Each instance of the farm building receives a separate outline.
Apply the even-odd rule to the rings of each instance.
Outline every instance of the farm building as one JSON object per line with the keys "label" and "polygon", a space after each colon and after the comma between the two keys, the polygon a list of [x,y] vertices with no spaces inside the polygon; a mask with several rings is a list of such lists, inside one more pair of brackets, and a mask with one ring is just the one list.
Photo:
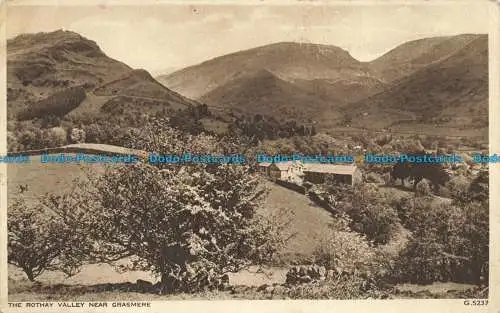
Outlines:
{"label": "farm building", "polygon": [[348,184],[352,186],[362,181],[362,174],[355,164],[333,164],[303,163],[299,161],[287,161],[289,162],[267,163],[259,163],[258,168],[260,173],[274,180],[281,180],[288,181],[300,184],[304,181],[308,181],[314,183],[324,183],[327,177],[330,177],[342,183]]}
{"label": "farm building", "polygon": [[357,166],[353,164],[346,165],[344,164],[308,164],[304,170],[304,180],[309,181],[313,183],[324,183],[327,177],[330,177],[339,182],[347,184],[354,186],[362,181],[362,176],[361,172]]}

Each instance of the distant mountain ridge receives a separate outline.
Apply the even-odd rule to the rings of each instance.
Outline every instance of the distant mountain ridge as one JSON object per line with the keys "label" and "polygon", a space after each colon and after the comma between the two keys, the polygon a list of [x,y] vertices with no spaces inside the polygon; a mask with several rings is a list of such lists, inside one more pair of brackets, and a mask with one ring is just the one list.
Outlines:
{"label": "distant mountain ridge", "polygon": [[369,63],[370,67],[375,71],[380,79],[388,83],[398,80],[432,64],[440,61],[448,57],[457,51],[465,47],[477,38],[478,35],[470,34],[462,34],[455,36],[447,36],[427,38],[420,39],[407,42],[400,45],[374,60]]}
{"label": "distant mountain ridge", "polygon": [[[293,118],[300,115],[302,120],[311,120],[317,122],[326,130],[342,126],[379,129],[408,123],[410,128],[419,123],[432,127],[468,128],[477,129],[482,122],[481,128],[487,130],[488,98],[488,35],[474,34],[457,35],[418,39],[401,44],[371,62],[359,62],[346,51],[336,46],[293,43],[278,43],[224,55],[158,78],[161,83],[180,93],[205,102],[210,106],[244,111],[248,114],[260,114],[264,112],[276,118]],[[254,74],[262,70],[261,81]]]}
{"label": "distant mountain ridge", "polygon": [[234,53],[215,58],[170,74],[157,77],[158,80],[166,86],[188,97],[196,99],[234,79],[259,70],[266,70],[283,80],[292,81],[298,79],[333,79],[338,80],[361,76],[370,76],[371,69],[355,59],[346,51],[334,46],[303,43],[281,42]]}
{"label": "distant mountain ridge", "polygon": [[[482,128],[486,136],[488,127],[488,39],[487,35],[475,35],[471,38],[468,34],[466,44],[462,44],[464,37],[459,36],[459,48],[434,62],[394,81],[386,91],[364,99],[350,106],[346,113],[352,116],[354,125],[373,125],[379,128],[385,128],[397,125],[402,119],[407,123],[415,123],[465,128]],[[395,118],[401,114],[404,118]]]}

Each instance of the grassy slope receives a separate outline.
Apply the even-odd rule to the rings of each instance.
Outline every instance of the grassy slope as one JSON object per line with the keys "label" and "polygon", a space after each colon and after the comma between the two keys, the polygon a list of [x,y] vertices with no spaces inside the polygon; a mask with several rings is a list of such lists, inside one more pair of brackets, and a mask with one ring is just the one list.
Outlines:
{"label": "grassy slope", "polygon": [[7,168],[7,173],[8,177],[7,181],[9,201],[19,194],[19,185],[28,185],[28,190],[22,196],[29,201],[36,201],[36,198],[48,192],[62,193],[70,190],[74,185],[73,180],[77,178],[85,178],[88,170],[103,171],[103,165],[92,165],[86,166],[82,164],[43,164],[40,160],[40,156],[31,156],[31,163],[27,164],[9,164]]}
{"label": "grassy slope", "polygon": [[269,183],[270,193],[265,203],[264,208],[268,214],[276,211],[281,208],[285,208],[288,212],[292,213],[292,219],[284,234],[286,236],[296,234],[289,241],[281,253],[290,257],[291,255],[302,256],[310,256],[317,245],[319,239],[325,236],[329,230],[329,225],[333,220],[330,214],[325,210],[317,206],[306,196],[275,184]]}

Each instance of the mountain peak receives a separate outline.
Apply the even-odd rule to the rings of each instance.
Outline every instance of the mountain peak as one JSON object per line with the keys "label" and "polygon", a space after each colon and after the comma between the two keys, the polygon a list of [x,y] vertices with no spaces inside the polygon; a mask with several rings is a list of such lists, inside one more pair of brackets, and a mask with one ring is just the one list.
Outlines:
{"label": "mountain peak", "polygon": [[299,57],[300,56],[309,57],[313,56],[317,57],[334,58],[338,60],[341,59],[345,59],[351,62],[359,62],[351,56],[349,52],[337,46],[332,45],[320,44],[305,42],[299,42],[283,41],[261,46],[240,52],[241,53],[249,52],[250,53],[259,52],[264,54],[269,53],[276,53],[285,56]]}
{"label": "mountain peak", "polygon": [[93,41],[88,39],[73,31],[59,29],[51,32],[42,32],[26,34],[22,34],[8,40],[7,43],[7,48],[9,52],[26,51],[26,52],[35,50],[48,49],[56,53],[60,53],[61,50],[72,51],[77,53],[84,52],[91,52],[93,56],[104,56],[104,54],[97,44]]}
{"label": "mountain peak", "polygon": [[7,40],[9,44],[22,41],[22,42],[29,41],[36,42],[40,42],[50,40],[68,40],[83,39],[88,40],[79,34],[73,31],[67,30],[59,29],[54,31],[48,32],[42,32],[21,34]]}
{"label": "mountain peak", "polygon": [[369,75],[370,70],[367,66],[353,58],[347,51],[335,46],[319,44],[296,42],[279,42],[236,52],[211,59],[201,63],[170,74],[158,77],[159,81],[169,88],[188,97],[196,99],[234,79],[244,76],[253,75],[261,70],[267,70],[269,74],[259,73],[267,77],[275,76],[286,81],[293,81],[299,79],[329,79],[334,80]]}

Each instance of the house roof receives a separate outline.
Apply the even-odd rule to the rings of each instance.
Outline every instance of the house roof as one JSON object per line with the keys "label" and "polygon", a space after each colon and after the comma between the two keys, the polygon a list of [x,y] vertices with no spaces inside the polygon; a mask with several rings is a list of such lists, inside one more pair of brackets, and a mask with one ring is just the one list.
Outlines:
{"label": "house roof", "polygon": [[301,162],[297,161],[287,161],[283,162],[276,162],[271,164],[273,164],[281,171],[286,171],[293,165],[299,165],[303,166],[305,165]]}
{"label": "house roof", "polygon": [[278,169],[282,171],[286,171],[287,170],[292,166],[293,162],[292,161],[289,161],[285,162],[276,162],[275,164]]}
{"label": "house roof", "polygon": [[259,166],[264,167],[268,167],[274,164],[280,171],[286,171],[294,164],[302,165],[304,168],[304,172],[326,173],[328,174],[351,175],[357,170],[357,166],[353,164],[336,164],[314,163],[303,163],[299,161],[287,161],[285,162],[280,162],[272,163],[266,162],[258,163]]}
{"label": "house roof", "polygon": [[356,170],[357,170],[357,166],[353,165],[335,164],[326,164],[308,163],[303,171],[308,172],[323,173],[330,174],[349,175],[353,175]]}
{"label": "house roof", "polygon": [[267,162],[262,162],[257,164],[259,165],[257,166],[264,167],[268,167],[273,163]]}

